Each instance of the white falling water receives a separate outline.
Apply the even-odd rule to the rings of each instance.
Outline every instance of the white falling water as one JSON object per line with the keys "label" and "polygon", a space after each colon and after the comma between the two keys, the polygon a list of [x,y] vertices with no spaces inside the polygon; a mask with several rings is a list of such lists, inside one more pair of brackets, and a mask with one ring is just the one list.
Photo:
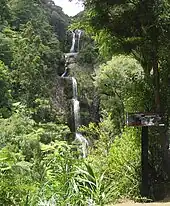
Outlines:
{"label": "white falling water", "polygon": [[78,52],[80,49],[80,40],[82,32],[81,30],[77,30],[78,36]]}
{"label": "white falling water", "polygon": [[77,89],[77,82],[75,78],[73,77],[72,76],[72,81],[73,95],[73,99],[77,99],[78,94]]}
{"label": "white falling water", "polygon": [[75,127],[75,132],[77,132],[77,130],[80,125],[80,109],[79,102],[77,98],[78,94],[77,89],[77,82],[75,78],[73,77],[72,76],[72,80],[73,96],[73,100],[72,98],[73,106],[74,119]]}
{"label": "white falling water", "polygon": [[77,98],[78,95],[77,90],[77,82],[75,78],[73,77],[72,78],[73,95],[73,109],[74,115],[75,131],[75,142],[77,142],[81,145],[80,146],[82,153],[83,158],[87,157],[87,151],[89,144],[85,137],[83,137],[83,135],[77,132],[77,130],[80,125],[80,109],[79,102]]}
{"label": "white falling water", "polygon": [[72,41],[72,45],[70,50],[71,54],[73,52],[75,52],[75,48],[76,38],[76,32],[72,31],[72,36],[73,34]]}
{"label": "white falling water", "polygon": [[76,52],[75,51],[76,41],[77,39],[77,52],[79,52],[80,48],[80,40],[82,32],[82,30],[77,29],[74,31],[72,31],[72,45],[70,51],[72,53]]}
{"label": "white falling water", "polygon": [[[75,78],[73,77],[71,77],[73,93],[72,104],[73,102],[73,114],[74,118],[75,134],[75,140],[74,142],[79,145],[80,149],[81,149],[82,155],[83,158],[87,157],[88,149],[89,144],[86,138],[81,134],[77,132],[78,129],[80,125],[80,108],[78,98],[77,86],[77,82]],[[77,44],[77,51],[81,50],[80,49],[80,40],[82,32],[83,31],[76,29],[78,30],[72,31],[73,38],[72,36],[72,45],[70,51],[70,53],[68,53],[64,56],[67,58],[71,58],[76,57],[77,53],[75,50],[76,40],[78,41]],[[68,76],[68,72],[67,68],[65,68],[65,72],[60,76],[66,78],[67,74]]]}
{"label": "white falling water", "polygon": [[80,144],[80,148],[82,152],[82,157],[85,158],[87,157],[88,153],[88,148],[89,144],[86,138],[84,137],[83,136],[83,135],[77,132],[76,133],[75,138],[75,142],[81,143]]}
{"label": "white falling water", "polygon": [[76,99],[71,100],[73,101],[73,107],[74,117],[75,129],[75,133],[80,125],[80,110],[79,101]]}

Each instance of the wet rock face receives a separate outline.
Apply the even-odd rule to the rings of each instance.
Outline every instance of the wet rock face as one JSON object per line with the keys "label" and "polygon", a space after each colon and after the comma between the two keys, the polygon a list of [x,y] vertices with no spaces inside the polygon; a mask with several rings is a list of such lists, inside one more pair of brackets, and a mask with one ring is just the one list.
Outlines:
{"label": "wet rock face", "polygon": [[53,92],[54,96],[53,100],[53,104],[56,109],[61,115],[68,124],[69,128],[70,128],[71,132],[75,132],[74,127],[74,118],[72,114],[73,114],[73,110],[72,101],[73,95],[72,82],[72,78],[70,77],[58,77],[56,81],[56,85]]}
{"label": "wet rock face", "polygon": [[73,52],[69,53],[65,53],[65,59],[67,60],[72,59],[70,58],[76,59],[76,58],[78,54],[77,52]]}
{"label": "wet rock face", "polygon": [[[67,96],[68,99],[71,99],[72,91],[72,86],[68,79],[72,77],[68,77],[68,76],[72,76],[76,77],[78,83],[78,87],[79,93],[78,98],[80,102],[80,108],[81,122],[84,126],[89,124],[89,122],[94,122],[98,123],[100,121],[99,108],[99,104],[100,102],[99,97],[93,86],[93,88],[91,87],[93,83],[92,84],[92,79],[90,80],[89,74],[89,69],[80,67],[76,62],[77,54],[78,53],[68,53],[66,54],[65,55],[65,73],[67,77],[63,82],[63,86],[65,87],[64,91]],[[89,85],[89,81],[91,81],[91,85]]]}
{"label": "wet rock face", "polygon": [[60,79],[60,84],[63,89],[64,93],[64,95],[65,95],[67,99],[72,99],[73,95],[72,86],[72,81],[70,77],[65,77]]}
{"label": "wet rock face", "polygon": [[65,66],[67,66],[73,63],[77,63],[76,62],[77,53],[69,53],[65,54]]}
{"label": "wet rock face", "polygon": [[76,65],[76,61],[77,53],[66,53],[64,57],[64,68],[65,68],[64,72],[59,76],[64,77],[68,77],[70,73],[70,69],[74,69],[74,68]]}

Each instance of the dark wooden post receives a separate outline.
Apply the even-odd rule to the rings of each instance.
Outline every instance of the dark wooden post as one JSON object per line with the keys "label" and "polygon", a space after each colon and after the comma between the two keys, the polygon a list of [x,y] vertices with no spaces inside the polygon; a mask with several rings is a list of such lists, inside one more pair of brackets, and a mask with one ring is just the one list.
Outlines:
{"label": "dark wooden post", "polygon": [[141,145],[141,158],[142,180],[141,191],[141,195],[144,197],[149,197],[149,190],[148,173],[148,126],[144,126],[143,128],[142,126],[142,130]]}

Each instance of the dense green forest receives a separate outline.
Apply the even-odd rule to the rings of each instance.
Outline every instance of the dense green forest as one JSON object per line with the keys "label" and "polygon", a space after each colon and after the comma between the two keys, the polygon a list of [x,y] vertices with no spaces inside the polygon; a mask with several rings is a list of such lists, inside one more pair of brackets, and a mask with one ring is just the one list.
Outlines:
{"label": "dense green forest", "polygon": [[[126,198],[136,200],[144,200],[140,193],[141,183],[141,127],[125,127],[126,112],[154,112],[162,114],[165,127],[149,127],[149,162],[148,166],[149,184],[149,200],[163,199],[169,191],[170,173],[169,134],[170,96],[170,60],[169,56],[170,46],[170,2],[166,0],[79,0],[85,5],[85,10],[72,18],[63,13],[62,8],[56,6],[52,0],[0,0],[0,7],[0,206],[12,206],[75,205],[106,205]],[[82,145],[75,143],[75,133],[73,113],[71,106],[73,93],[72,83],[68,80],[72,77],[76,78],[78,85],[78,98],[80,105],[81,126],[77,129],[88,142],[88,157],[82,158]],[[73,59],[66,60],[64,54],[69,53],[72,43],[72,31],[79,28],[82,32],[77,56]],[[69,71],[68,78],[61,78],[67,64]]]}

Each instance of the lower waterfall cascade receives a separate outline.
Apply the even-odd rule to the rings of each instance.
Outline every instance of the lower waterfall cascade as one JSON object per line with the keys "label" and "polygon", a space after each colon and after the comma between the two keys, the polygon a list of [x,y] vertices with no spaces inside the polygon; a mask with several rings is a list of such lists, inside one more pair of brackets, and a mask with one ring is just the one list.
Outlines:
{"label": "lower waterfall cascade", "polygon": [[82,153],[82,157],[84,158],[87,157],[88,149],[89,144],[87,140],[81,133],[77,132],[78,128],[80,125],[80,109],[79,102],[77,98],[78,97],[77,88],[77,82],[75,78],[73,76],[72,78],[73,95],[72,101],[73,103],[73,113],[74,117],[75,133],[75,138],[74,142],[76,143],[76,142],[80,144],[81,149]]}

